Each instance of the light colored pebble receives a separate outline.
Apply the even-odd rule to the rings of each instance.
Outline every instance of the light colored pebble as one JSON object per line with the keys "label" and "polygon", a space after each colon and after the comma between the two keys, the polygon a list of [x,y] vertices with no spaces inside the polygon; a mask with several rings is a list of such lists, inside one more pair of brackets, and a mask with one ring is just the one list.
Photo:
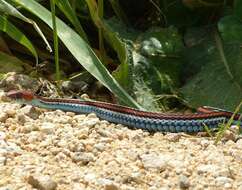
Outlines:
{"label": "light colored pebble", "polygon": [[9,117],[14,117],[16,114],[16,110],[14,109],[9,109],[5,111],[5,114],[6,112]]}
{"label": "light colored pebble", "polygon": [[94,161],[94,159],[95,159],[93,154],[91,153],[87,153],[83,152],[85,153],[80,152],[76,152],[72,157],[72,160],[75,162],[81,162],[82,165],[86,165],[90,162]]}
{"label": "light colored pebble", "polygon": [[74,117],[76,114],[73,112],[66,112],[66,115],[72,117]]}
{"label": "light colored pebble", "polygon": [[0,131],[0,141],[3,140],[7,139],[6,138],[6,133],[2,131]]}
{"label": "light colored pebble", "polygon": [[83,144],[81,143],[77,144],[79,143],[69,143],[69,147],[70,151],[75,152],[84,152],[85,150],[85,148]]}
{"label": "light colored pebble", "polygon": [[0,156],[0,166],[4,166],[6,162],[7,158],[3,156]]}
{"label": "light colored pebble", "polygon": [[236,143],[236,144],[239,149],[242,149],[242,138],[240,139],[238,139]]}
{"label": "light colored pebble", "polygon": [[89,132],[89,128],[82,128],[80,129],[75,132],[74,133],[75,136],[79,139],[84,139],[88,138]]}
{"label": "light colored pebble", "polygon": [[217,176],[215,180],[218,185],[224,185],[230,183],[232,183],[233,180],[230,178],[223,176],[218,176],[218,178]]}
{"label": "light colored pebble", "polygon": [[100,129],[99,130],[98,128],[97,133],[104,137],[112,137],[112,133],[106,130]]}
{"label": "light colored pebble", "polygon": [[20,109],[20,113],[29,117],[35,120],[35,119],[39,119],[38,118],[41,113],[38,109],[35,109],[37,108],[29,105],[27,105]]}
{"label": "light colored pebble", "polygon": [[173,142],[178,142],[181,137],[181,134],[179,133],[168,133],[165,137],[168,141]]}
{"label": "light colored pebble", "polygon": [[236,135],[233,131],[229,130],[227,130],[224,132],[223,139],[223,140],[228,141],[228,140],[235,141],[237,137],[237,133]]}
{"label": "light colored pebble", "polygon": [[42,124],[39,129],[40,131],[46,134],[53,134],[55,130],[55,124],[49,122],[46,122],[42,123]]}
{"label": "light colored pebble", "polygon": [[98,184],[104,187],[105,190],[118,190],[119,188],[113,181],[108,179],[102,178],[98,180]]}
{"label": "light colored pebble", "polygon": [[84,175],[84,180],[87,182],[95,182],[97,178],[95,174],[93,173],[88,173]]}
{"label": "light colored pebble", "polygon": [[86,188],[84,184],[76,183],[74,183],[72,189],[73,190],[85,190]]}
{"label": "light colored pebble", "polygon": [[0,112],[0,122],[5,122],[8,117],[8,114],[5,112]]}
{"label": "light colored pebble", "polygon": [[210,141],[206,139],[202,139],[200,142],[200,145],[205,148],[209,146],[211,143]]}
{"label": "light colored pebble", "polygon": [[105,186],[104,184],[104,189],[107,190],[119,190],[119,187],[115,184],[106,184]]}
{"label": "light colored pebble", "polygon": [[95,117],[91,117],[89,118],[88,118],[83,121],[78,125],[81,127],[89,127],[89,128],[94,126],[99,123],[99,119]]}
{"label": "light colored pebble", "polygon": [[99,144],[95,144],[94,147],[95,148],[99,151],[104,151],[106,147],[105,143],[97,143]]}
{"label": "light colored pebble", "polygon": [[238,190],[242,190],[242,184],[240,184],[238,188]]}
{"label": "light colored pebble", "polygon": [[14,188],[12,187],[8,185],[9,186],[6,186],[0,187],[0,190],[10,190]]}
{"label": "light colored pebble", "polygon": [[86,118],[89,119],[98,119],[98,118],[95,113],[91,113],[87,115]]}
{"label": "light colored pebble", "polygon": [[20,127],[19,130],[20,133],[29,133],[33,131],[39,130],[39,128],[33,123],[26,123],[26,124]]}
{"label": "light colored pebble", "polygon": [[200,175],[206,173],[214,173],[218,171],[219,170],[219,166],[218,165],[208,164],[202,164],[198,166],[197,169],[197,173]]}
{"label": "light colored pebble", "polygon": [[179,177],[179,185],[181,189],[188,189],[190,186],[190,182],[188,178],[186,176],[182,175]]}
{"label": "light colored pebble", "polygon": [[143,163],[144,167],[144,168],[148,169],[151,168],[161,170],[165,170],[167,167],[168,157],[161,155],[151,154],[143,154],[145,155],[141,155],[141,159]]}
{"label": "light colored pebble", "polygon": [[52,180],[50,176],[33,176],[31,175],[27,177],[27,182],[35,188],[42,190],[55,190],[57,188],[57,184],[56,182]]}

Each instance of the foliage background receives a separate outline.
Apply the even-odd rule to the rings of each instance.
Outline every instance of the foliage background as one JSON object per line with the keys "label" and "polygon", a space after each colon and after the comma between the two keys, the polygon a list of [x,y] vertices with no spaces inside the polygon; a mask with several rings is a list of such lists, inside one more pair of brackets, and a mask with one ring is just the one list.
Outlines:
{"label": "foliage background", "polygon": [[[197,107],[203,105],[208,105],[232,110],[238,105],[242,98],[242,10],[242,2],[238,0],[231,1],[217,0],[210,1],[206,0],[176,0],[172,1],[162,0],[142,0],[138,2],[134,0],[127,1],[123,0],[54,0],[48,1],[26,0],[0,0],[0,28],[2,32],[0,42],[0,66],[2,74],[11,71],[21,72],[36,77],[41,76],[57,82],[61,86],[64,81],[78,82],[83,81],[89,86],[83,92],[89,92],[92,88],[99,89],[96,79],[113,93],[119,102],[129,106],[152,111],[157,111],[175,108],[181,109],[185,105],[191,107]],[[53,36],[58,36],[59,44],[53,53],[49,52],[57,42]],[[82,86],[72,93],[83,93]],[[56,29],[54,29],[53,21],[56,21]],[[22,61],[12,61],[16,59]],[[22,65],[26,69],[21,69]]]}

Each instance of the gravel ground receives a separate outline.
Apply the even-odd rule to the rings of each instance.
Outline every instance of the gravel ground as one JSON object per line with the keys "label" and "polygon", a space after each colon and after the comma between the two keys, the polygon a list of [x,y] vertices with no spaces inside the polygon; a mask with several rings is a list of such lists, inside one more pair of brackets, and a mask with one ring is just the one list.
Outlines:
{"label": "gravel ground", "polygon": [[131,130],[121,125],[117,125],[98,119],[95,114],[79,115],[70,112],[54,111],[49,111],[28,106],[22,107],[18,104],[0,103],[0,190],[11,190],[16,189],[27,190],[31,189],[50,190],[85,190],[103,189],[108,190],[128,190],[145,189],[154,190],[183,189],[237,189],[242,190],[242,138],[236,141],[228,140],[214,145],[214,140],[210,138],[170,133],[166,134],[158,133],[153,134],[140,130]]}

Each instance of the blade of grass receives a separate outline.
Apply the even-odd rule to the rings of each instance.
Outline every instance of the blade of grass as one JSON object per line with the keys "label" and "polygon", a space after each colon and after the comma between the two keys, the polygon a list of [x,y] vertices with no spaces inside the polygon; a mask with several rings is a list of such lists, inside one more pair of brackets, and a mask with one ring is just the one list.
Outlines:
{"label": "blade of grass", "polygon": [[[13,16],[18,18],[32,25],[43,40],[45,42],[47,50],[50,50],[48,51],[52,52],[52,50],[47,40],[42,32],[36,23],[32,20],[28,18],[23,15],[14,7],[10,4],[3,0],[0,0],[0,11],[4,13],[5,14]],[[15,2],[14,0],[13,2]]]}
{"label": "blade of grass", "polygon": [[0,16],[0,30],[8,34],[11,38],[15,40],[27,48],[32,54],[35,58],[36,60],[36,64],[38,64],[38,56],[36,51],[30,40],[17,28],[10,22],[8,21],[6,17]]}
{"label": "blade of grass", "polygon": [[[106,63],[107,63],[105,47],[104,46],[103,33],[103,29],[100,27],[98,27],[99,44],[100,55],[101,62]],[[103,0],[98,0],[98,16],[101,20],[103,17]]]}
{"label": "blade of grass", "polygon": [[[108,71],[103,65],[94,53],[88,44],[75,32],[63,22],[60,19],[56,18],[57,29],[57,33],[59,37],[72,54],[84,68],[112,92],[124,103],[127,105],[141,109],[142,108],[132,97],[128,95],[112,76]],[[37,16],[41,19],[50,27],[52,27],[51,15],[49,11],[41,5],[34,0],[13,0],[17,3]]]}
{"label": "blade of grass", "polygon": [[55,9],[55,0],[51,0],[50,2],[51,6],[52,19],[53,29],[54,46],[54,52],[55,60],[56,76],[57,84],[60,80],[60,75],[59,58],[58,43],[57,28],[56,24]]}
{"label": "blade of grass", "polygon": [[78,18],[68,0],[57,0],[56,3],[56,4],[61,11],[62,11],[72,24],[75,28],[76,30],[83,39],[88,43],[89,43],[87,36],[78,19]]}
{"label": "blade of grass", "polygon": [[239,105],[238,105],[233,113],[233,114],[227,123],[222,124],[216,136],[215,144],[217,144],[222,138],[223,137],[226,130],[229,129],[229,128],[232,124],[234,120],[235,115],[238,113],[242,105],[242,100]]}
{"label": "blade of grass", "polygon": [[213,136],[210,129],[209,128],[206,124],[204,124],[204,128],[206,132],[207,132],[210,137],[214,137]]}

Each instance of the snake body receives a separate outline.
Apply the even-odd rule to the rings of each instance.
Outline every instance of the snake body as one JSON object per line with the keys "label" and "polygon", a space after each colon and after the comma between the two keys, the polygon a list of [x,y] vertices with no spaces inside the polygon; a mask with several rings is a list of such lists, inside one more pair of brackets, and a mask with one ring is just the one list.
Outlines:
{"label": "snake body", "polygon": [[[227,122],[233,113],[228,111],[216,108],[208,107],[204,107],[200,108],[198,113],[188,114],[174,114],[162,113],[143,111],[123,106],[103,102],[89,101],[85,101],[73,99],[55,99],[47,98],[35,95],[30,92],[26,91],[12,91],[7,94],[8,97],[15,100],[20,103],[27,104],[43,108],[50,109],[59,109],[65,111],[69,111],[79,113],[94,113],[100,118],[111,122],[125,125],[131,128],[149,130],[147,131],[156,132],[158,131],[163,132],[185,132],[189,133],[205,131],[204,125],[211,129],[216,129],[218,125],[222,123]],[[240,118],[240,114],[234,114],[234,122],[236,123]],[[241,129],[242,127],[241,123],[240,125]]]}

